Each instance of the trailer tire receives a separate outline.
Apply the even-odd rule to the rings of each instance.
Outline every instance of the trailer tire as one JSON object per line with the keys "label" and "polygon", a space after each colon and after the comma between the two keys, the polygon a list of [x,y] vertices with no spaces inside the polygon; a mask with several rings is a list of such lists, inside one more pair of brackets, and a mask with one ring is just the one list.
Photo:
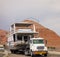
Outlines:
{"label": "trailer tire", "polygon": [[12,54],[13,52],[14,54],[14,50],[10,50]]}
{"label": "trailer tire", "polygon": [[28,56],[29,54],[27,50],[24,51],[25,56]]}
{"label": "trailer tire", "polygon": [[44,54],[45,57],[47,57],[47,54]]}
{"label": "trailer tire", "polygon": [[16,50],[11,50],[10,49],[11,53],[15,54],[16,52]]}

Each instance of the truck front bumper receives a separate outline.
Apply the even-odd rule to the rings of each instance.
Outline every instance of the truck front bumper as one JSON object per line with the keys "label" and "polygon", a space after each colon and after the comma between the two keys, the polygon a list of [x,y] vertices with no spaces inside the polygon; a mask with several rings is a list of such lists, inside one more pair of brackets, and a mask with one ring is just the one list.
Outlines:
{"label": "truck front bumper", "polygon": [[33,51],[33,54],[36,55],[44,55],[48,53],[47,51]]}

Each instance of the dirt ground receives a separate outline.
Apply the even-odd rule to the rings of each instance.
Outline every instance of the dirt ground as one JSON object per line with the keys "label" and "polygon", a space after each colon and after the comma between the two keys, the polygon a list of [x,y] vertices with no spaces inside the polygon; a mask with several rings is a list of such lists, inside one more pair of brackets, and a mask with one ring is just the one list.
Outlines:
{"label": "dirt ground", "polygon": [[[9,57],[32,57],[30,56],[26,56],[22,54],[10,54]],[[60,55],[49,55],[46,57],[60,57]],[[45,57],[43,56],[34,56],[37,57]]]}

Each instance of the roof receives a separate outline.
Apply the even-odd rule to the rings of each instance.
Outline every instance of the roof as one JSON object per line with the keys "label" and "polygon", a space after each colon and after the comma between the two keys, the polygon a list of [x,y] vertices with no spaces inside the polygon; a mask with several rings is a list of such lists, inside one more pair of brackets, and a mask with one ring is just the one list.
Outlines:
{"label": "roof", "polygon": [[10,26],[13,26],[15,24],[17,26],[29,26],[33,24],[31,23],[25,22],[21,22],[19,23],[15,23]]}
{"label": "roof", "polygon": [[14,34],[38,34],[38,32],[17,32]]}
{"label": "roof", "polygon": [[40,37],[39,37],[37,38],[30,38],[33,39],[45,39]]}

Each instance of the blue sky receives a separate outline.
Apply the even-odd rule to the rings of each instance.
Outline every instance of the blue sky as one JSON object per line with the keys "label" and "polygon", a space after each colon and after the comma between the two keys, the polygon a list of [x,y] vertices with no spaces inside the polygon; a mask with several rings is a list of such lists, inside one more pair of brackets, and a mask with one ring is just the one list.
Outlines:
{"label": "blue sky", "polygon": [[9,25],[10,27],[11,23],[18,21],[17,22],[24,20],[28,18],[31,18],[32,16],[33,20],[35,20],[39,22],[39,23],[48,28],[49,28],[54,31],[59,35],[60,35],[60,0],[0,0],[0,29],[9,30]]}

